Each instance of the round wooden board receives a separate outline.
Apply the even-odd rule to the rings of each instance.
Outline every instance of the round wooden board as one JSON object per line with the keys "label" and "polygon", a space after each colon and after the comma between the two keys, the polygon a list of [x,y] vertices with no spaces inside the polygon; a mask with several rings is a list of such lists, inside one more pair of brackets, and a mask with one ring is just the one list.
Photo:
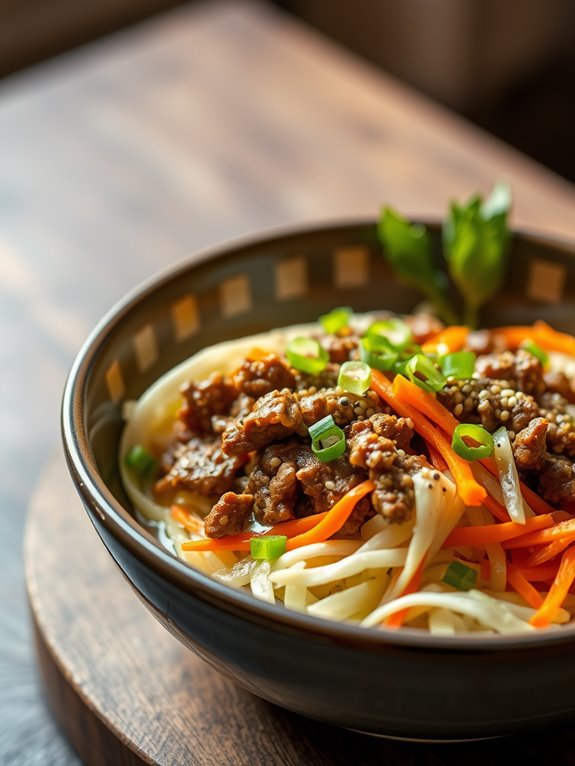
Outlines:
{"label": "round wooden board", "polygon": [[[167,633],[138,600],[94,531],[72,485],[62,455],[56,454],[48,466],[32,498],[25,541],[26,578],[36,638],[39,665],[48,702],[57,721],[87,766],[142,764],[221,766],[327,764],[430,766],[465,762],[470,766],[541,752],[541,763],[572,763],[562,757],[572,742],[559,731],[547,731],[534,736],[465,745],[418,745],[382,740],[325,725],[282,710],[251,695],[224,678]],[[543,754],[555,756],[549,762]]]}

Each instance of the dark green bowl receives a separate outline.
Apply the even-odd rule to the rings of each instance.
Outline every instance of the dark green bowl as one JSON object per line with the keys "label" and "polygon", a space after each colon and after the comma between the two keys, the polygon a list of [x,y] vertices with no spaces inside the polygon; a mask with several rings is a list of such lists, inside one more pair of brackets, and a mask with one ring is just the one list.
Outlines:
{"label": "dark green bowl", "polygon": [[[69,377],[63,399],[63,442],[72,477],[96,530],[138,595],[166,628],[218,670],[261,697],[299,713],[331,723],[379,735],[432,740],[479,738],[509,733],[569,717],[575,713],[575,626],[522,636],[438,637],[407,629],[397,632],[337,624],[261,603],[198,572],[166,551],[135,519],[120,482],[117,461],[122,401],[138,397],[159,376],[200,348],[219,341],[312,319],[338,305],[350,305],[359,311],[377,309],[408,312],[418,303],[418,294],[394,281],[377,246],[374,221],[282,233],[197,256],[137,290],[105,317],[80,351]],[[512,240],[510,278],[501,293],[483,310],[486,325],[529,323],[540,317],[560,329],[575,331],[575,245],[518,233]],[[431,224],[434,237],[439,242],[439,227]]]}

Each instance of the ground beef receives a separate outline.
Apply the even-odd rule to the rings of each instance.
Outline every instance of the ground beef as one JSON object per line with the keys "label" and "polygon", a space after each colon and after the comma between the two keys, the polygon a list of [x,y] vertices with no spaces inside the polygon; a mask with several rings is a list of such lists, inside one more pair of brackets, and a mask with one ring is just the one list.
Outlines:
{"label": "ground beef", "polygon": [[222,434],[229,425],[237,420],[243,420],[253,408],[255,399],[245,394],[240,393],[237,398],[232,404],[229,415],[213,415],[211,419],[211,426],[213,433]]}
{"label": "ground beef", "polygon": [[329,510],[343,495],[366,478],[366,473],[351,466],[345,456],[329,462],[323,462],[316,458],[308,446],[298,453],[297,461],[298,469],[296,476],[298,482],[305,497],[303,499],[315,514]]}
{"label": "ground beef", "polygon": [[254,499],[251,494],[237,494],[233,492],[226,492],[213,507],[205,519],[204,526],[206,535],[211,538],[217,538],[242,532],[252,510]]}
{"label": "ground beef", "polygon": [[546,392],[539,397],[540,414],[549,421],[547,437],[547,444],[550,452],[575,458],[575,422],[570,412],[570,403],[558,393]]}
{"label": "ground beef", "polygon": [[300,392],[332,388],[336,388],[340,366],[341,365],[329,362],[321,372],[315,374],[311,374],[300,372],[296,372],[296,381],[295,388],[296,392]]}
{"label": "ground beef", "polygon": [[171,455],[172,463],[166,475],[156,483],[155,492],[162,493],[176,489],[183,488],[208,496],[220,495],[231,489],[236,474],[245,463],[245,457],[235,455],[230,457],[222,452],[219,437],[192,437],[188,442],[175,445]]}
{"label": "ground beef", "polygon": [[515,352],[505,351],[498,354],[492,354],[478,357],[476,361],[476,371],[480,377],[498,380],[504,380],[516,383],[513,387],[519,391],[537,396],[545,389],[542,364],[537,357],[527,351],[520,349]]}
{"label": "ground beef", "polygon": [[397,442],[407,446],[412,432],[412,424],[408,420],[389,415],[375,415],[365,421],[353,423],[348,430],[349,461],[352,465],[367,469],[369,477],[375,482],[376,488],[372,495],[372,503],[376,511],[391,522],[401,522],[410,517],[413,512],[415,499],[413,482],[411,475],[423,466],[423,459],[417,456],[406,454],[403,448],[398,448]]}
{"label": "ground beef", "polygon": [[539,407],[532,396],[518,390],[515,381],[480,378],[476,379],[452,381],[437,394],[438,401],[451,411],[460,422],[473,423],[481,423],[490,433],[503,425],[509,430],[517,433],[527,426],[532,419],[540,415]]}
{"label": "ground beef", "polygon": [[253,508],[256,519],[262,524],[273,524],[299,516],[311,515],[327,511],[348,491],[366,478],[366,473],[353,467],[343,458],[325,463],[318,460],[307,443],[296,440],[291,440],[282,444],[274,444],[267,447],[251,474],[246,489],[254,498]]}
{"label": "ground beef", "polygon": [[547,455],[544,463],[538,474],[538,492],[548,502],[558,506],[568,503],[575,502],[575,476],[573,463],[566,458]]}
{"label": "ground beef", "polygon": [[301,412],[295,396],[287,388],[280,391],[273,391],[263,396],[256,401],[252,410],[243,420],[231,423],[222,434],[222,449],[228,455],[237,455],[260,449],[277,440],[282,440],[301,430],[303,425]]}
{"label": "ground beef", "polygon": [[338,536],[354,536],[358,534],[361,528],[366,521],[373,517],[376,513],[369,496],[366,496],[358,502],[348,519],[338,533]]}
{"label": "ground beef", "polygon": [[413,339],[416,344],[421,344],[430,339],[445,328],[441,321],[431,314],[423,312],[405,317],[405,321],[409,326],[413,335]]}
{"label": "ground beef", "polygon": [[232,404],[237,396],[237,391],[231,379],[215,371],[208,379],[197,383],[192,381],[182,388],[181,392],[184,399],[184,404],[178,415],[192,434],[206,434],[212,432],[212,417],[219,415],[229,415]]}
{"label": "ground beef", "polygon": [[532,420],[529,425],[518,433],[513,443],[513,451],[517,468],[525,470],[538,470],[543,466],[546,456],[546,438],[548,423],[544,418],[539,417]]}
{"label": "ground beef", "polygon": [[233,383],[238,391],[250,397],[258,398],[275,390],[286,388],[293,388],[295,384],[295,376],[287,364],[280,359],[276,354],[271,353],[259,359],[255,360],[246,359],[233,375]]}
{"label": "ground beef", "polygon": [[330,362],[338,364],[342,364],[349,360],[358,358],[359,338],[353,335],[341,337],[337,335],[327,335],[321,339],[321,344],[329,354]]}
{"label": "ground beef", "polygon": [[342,427],[357,419],[364,419],[382,408],[381,400],[375,392],[369,391],[363,396],[354,395],[339,389],[326,389],[316,390],[312,388],[308,391],[298,392],[298,398],[304,423],[309,427],[328,415],[332,415],[334,421],[338,426]]}
{"label": "ground beef", "polygon": [[297,441],[271,445],[266,448],[251,473],[246,490],[253,495],[254,500],[253,505],[254,515],[261,524],[273,524],[293,518],[297,499],[296,471],[297,467],[296,459],[300,445]]}
{"label": "ground beef", "polygon": [[558,371],[549,371],[544,373],[544,380],[546,389],[545,393],[549,392],[558,394],[570,403],[575,403],[575,391],[572,387],[569,379],[565,373]]}
{"label": "ground beef", "polygon": [[488,330],[484,329],[470,332],[467,339],[466,344],[466,349],[472,351],[478,355],[488,354],[493,351],[493,344],[491,334]]}

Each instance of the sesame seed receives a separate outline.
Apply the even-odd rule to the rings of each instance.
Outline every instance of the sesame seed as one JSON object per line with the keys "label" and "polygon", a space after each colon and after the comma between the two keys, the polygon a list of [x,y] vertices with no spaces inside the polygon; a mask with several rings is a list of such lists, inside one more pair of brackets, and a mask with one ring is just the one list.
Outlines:
{"label": "sesame seed", "polygon": [[503,410],[505,411],[501,412],[500,418],[502,422],[506,422],[510,417],[510,412],[507,410]]}
{"label": "sesame seed", "polygon": [[334,491],[336,487],[334,482],[330,480],[329,480],[325,482],[325,486],[328,491]]}
{"label": "sesame seed", "polygon": [[515,396],[511,396],[508,400],[508,405],[510,409],[513,409],[517,404],[517,399]]}
{"label": "sesame seed", "polygon": [[455,407],[453,411],[453,414],[457,417],[458,417],[462,414],[463,410],[463,405],[462,403],[458,403]]}

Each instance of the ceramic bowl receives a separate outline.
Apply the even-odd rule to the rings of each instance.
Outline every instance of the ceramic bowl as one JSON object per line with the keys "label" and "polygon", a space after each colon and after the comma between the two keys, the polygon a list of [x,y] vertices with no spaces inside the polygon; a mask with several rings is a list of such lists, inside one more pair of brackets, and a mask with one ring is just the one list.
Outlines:
{"label": "ceramic bowl", "polygon": [[[384,308],[409,313],[419,300],[417,293],[393,280],[377,245],[375,223],[370,221],[280,233],[194,257],[135,291],[105,317],[81,349],[68,379],[63,402],[63,441],[71,475],[85,507],[102,540],[140,598],[167,629],[220,672],[260,697],[309,717],[372,734],[412,739],[457,740],[495,736],[570,717],[575,711],[575,626],[520,636],[438,637],[411,630],[391,631],[333,623],[262,603],[201,574],[168,552],[135,519],[119,478],[117,455],[122,426],[122,402],[136,398],[163,373],[199,349],[219,341],[316,318],[336,305],[351,305],[358,311]],[[540,317],[562,330],[575,331],[575,245],[518,233],[512,238],[510,276],[502,291],[483,312],[487,325],[529,323]],[[439,242],[439,227],[431,225],[435,241]]]}

